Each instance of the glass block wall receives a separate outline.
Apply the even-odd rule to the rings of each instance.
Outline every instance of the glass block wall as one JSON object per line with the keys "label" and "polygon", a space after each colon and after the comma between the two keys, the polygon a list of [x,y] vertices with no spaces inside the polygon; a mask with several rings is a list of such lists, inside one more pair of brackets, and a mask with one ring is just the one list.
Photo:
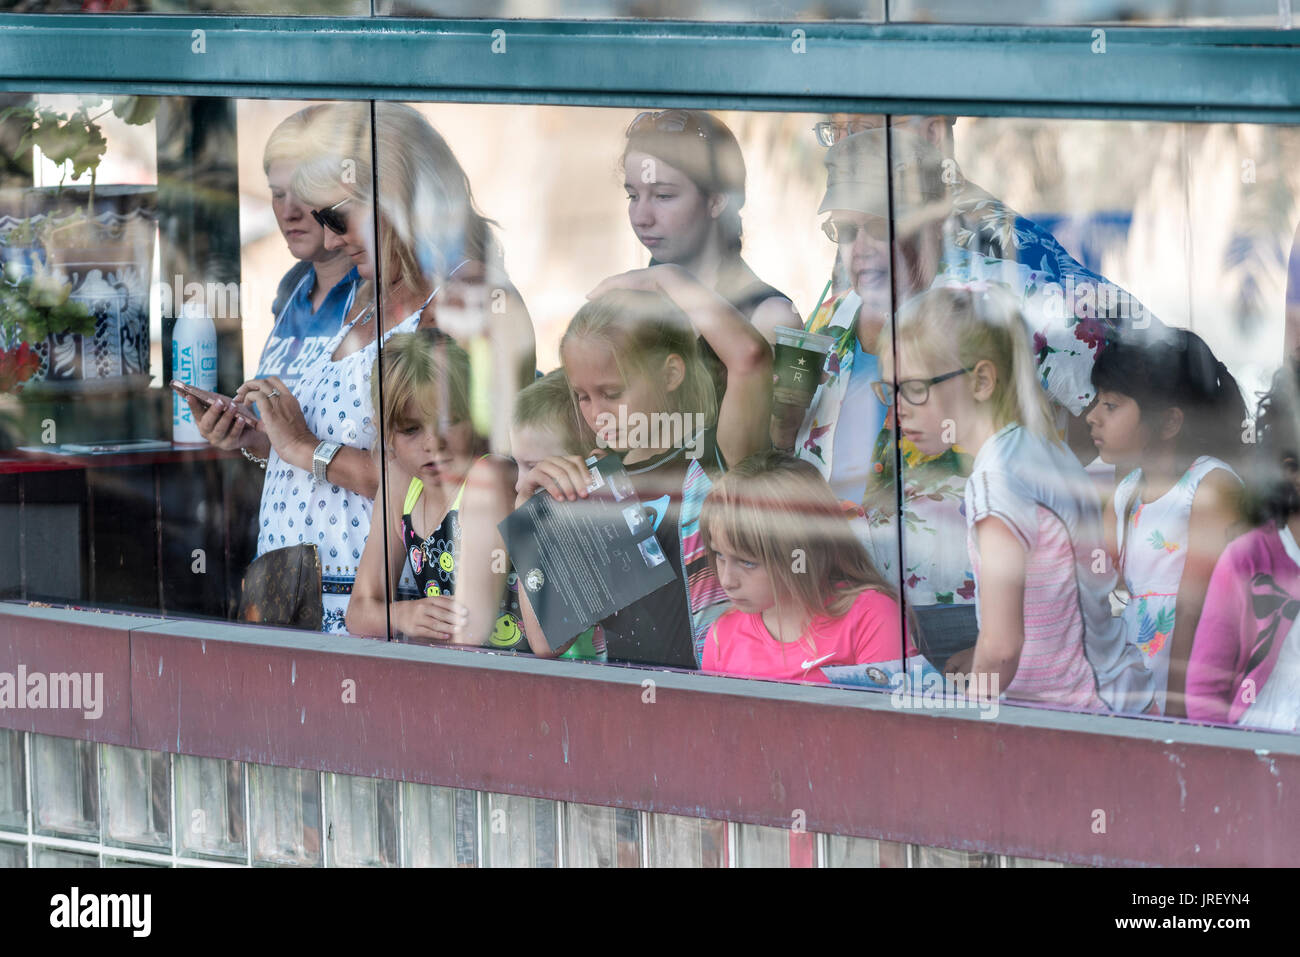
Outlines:
{"label": "glass block wall", "polygon": [[0,729],[0,867],[328,866],[333,867],[936,867],[1063,866],[1057,863],[638,811],[133,749]]}

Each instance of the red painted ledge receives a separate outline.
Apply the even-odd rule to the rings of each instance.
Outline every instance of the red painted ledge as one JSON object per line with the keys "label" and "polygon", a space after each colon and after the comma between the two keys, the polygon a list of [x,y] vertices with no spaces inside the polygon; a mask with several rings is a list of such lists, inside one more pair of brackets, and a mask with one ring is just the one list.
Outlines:
{"label": "red painted ledge", "polygon": [[998,718],[984,721],[975,711],[904,711],[893,708],[888,695],[413,646],[212,622],[173,620],[0,604],[0,671],[103,672],[105,705],[98,721],[75,711],[0,710],[0,726],[141,748],[786,827],[802,810],[808,830],[1096,865],[1295,865],[1300,856],[1300,740],[1284,735],[1002,706]]}

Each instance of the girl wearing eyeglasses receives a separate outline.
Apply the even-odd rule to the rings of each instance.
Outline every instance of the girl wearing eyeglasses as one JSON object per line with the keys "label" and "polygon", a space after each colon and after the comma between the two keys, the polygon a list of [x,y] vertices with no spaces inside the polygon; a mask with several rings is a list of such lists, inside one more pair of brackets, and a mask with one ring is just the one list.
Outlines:
{"label": "girl wearing eyeglasses", "polygon": [[[988,674],[1008,698],[1085,710],[1143,711],[1153,702],[1153,678],[1110,611],[1109,596],[1117,576],[1106,559],[1099,501],[1086,471],[1057,437],[1030,344],[1030,332],[1012,294],[999,285],[933,289],[906,304],[898,317],[896,340],[881,349],[884,383],[877,386],[888,401],[896,388],[899,433],[925,454],[936,454],[958,443],[975,457],[965,491],[967,546],[975,575],[979,629],[975,648],[952,655],[945,670],[963,675]],[[897,350],[896,387],[887,371]]]}
{"label": "girl wearing eyeglasses", "polygon": [[[802,328],[802,322],[788,296],[759,279],[741,256],[742,236],[741,209],[745,203],[746,169],[739,145],[732,131],[709,112],[676,109],[638,114],[628,128],[622,163],[630,226],[653,257],[650,264],[678,264],[733,305],[772,344],[777,326]],[[725,366],[708,342],[701,340],[701,352],[720,400],[727,383]]]}

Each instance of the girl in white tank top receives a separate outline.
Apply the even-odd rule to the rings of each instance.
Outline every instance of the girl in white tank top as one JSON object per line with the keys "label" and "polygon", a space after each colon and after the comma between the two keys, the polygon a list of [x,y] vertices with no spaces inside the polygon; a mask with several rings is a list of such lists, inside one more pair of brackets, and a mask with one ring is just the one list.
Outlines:
{"label": "girl in white tank top", "polygon": [[1123,616],[1128,640],[1136,645],[1155,678],[1157,711],[1164,715],[1169,678],[1170,656],[1178,594],[1188,556],[1192,506],[1202,478],[1218,468],[1240,481],[1235,471],[1225,462],[1211,456],[1199,456],[1170,489],[1151,502],[1142,502],[1141,490],[1145,483],[1141,467],[1131,472],[1119,483],[1113,498],[1120,571],[1129,595]]}
{"label": "girl in white tank top", "polygon": [[1117,466],[1118,484],[1106,517],[1114,530],[1113,551],[1128,594],[1123,615],[1127,639],[1140,653],[1154,679],[1156,713],[1183,717],[1186,669],[1213,567],[1237,529],[1236,505],[1242,482],[1228,461],[1241,449],[1246,417],[1244,401],[1233,377],[1199,337],[1185,329],[1166,329],[1111,341],[1099,355],[1091,376],[1098,400],[1086,418],[1101,460]]}

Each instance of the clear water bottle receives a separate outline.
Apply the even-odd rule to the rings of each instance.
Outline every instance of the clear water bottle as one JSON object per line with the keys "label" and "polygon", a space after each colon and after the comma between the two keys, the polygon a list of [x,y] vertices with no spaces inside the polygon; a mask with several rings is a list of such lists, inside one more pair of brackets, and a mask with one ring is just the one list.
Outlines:
{"label": "clear water bottle", "polygon": [[[202,302],[184,303],[173,330],[172,359],[172,378],[189,385],[215,392],[217,382],[217,341],[215,327]],[[203,444],[204,440],[187,403],[180,395],[173,392],[173,442],[181,444]]]}

